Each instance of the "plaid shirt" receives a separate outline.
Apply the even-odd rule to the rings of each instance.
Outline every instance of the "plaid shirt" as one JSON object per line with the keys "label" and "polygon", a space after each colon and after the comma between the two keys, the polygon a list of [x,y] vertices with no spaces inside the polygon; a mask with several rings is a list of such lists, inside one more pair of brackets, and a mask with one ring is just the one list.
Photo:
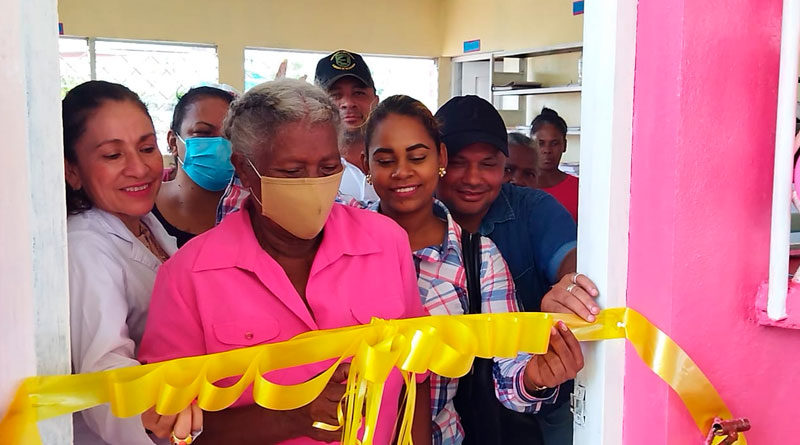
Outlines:
{"label": "plaid shirt", "polygon": [[225,216],[241,208],[243,201],[250,195],[249,191],[243,188],[240,180],[236,174],[234,174],[225,191],[217,207],[216,220],[216,224],[219,224]]}
{"label": "plaid shirt", "polygon": [[[431,315],[457,315],[466,313],[468,308],[466,274],[462,264],[461,241],[461,227],[456,224],[443,204],[434,200],[434,212],[440,217],[447,220],[447,233],[442,245],[430,246],[414,252],[415,261],[418,266],[418,284],[423,305]],[[481,237],[481,265],[482,313],[518,311],[511,274],[497,247],[489,238]],[[518,412],[537,413],[543,403],[554,403],[558,394],[557,388],[545,399],[536,398],[526,391],[523,384],[523,374],[530,355],[521,353],[515,358],[495,358],[493,373],[497,398],[507,408]],[[453,404],[459,381],[431,374],[432,438],[433,444],[461,444],[464,432]],[[351,205],[358,206],[358,202],[354,200],[344,200]],[[378,210],[378,203],[368,206],[372,210]]]}

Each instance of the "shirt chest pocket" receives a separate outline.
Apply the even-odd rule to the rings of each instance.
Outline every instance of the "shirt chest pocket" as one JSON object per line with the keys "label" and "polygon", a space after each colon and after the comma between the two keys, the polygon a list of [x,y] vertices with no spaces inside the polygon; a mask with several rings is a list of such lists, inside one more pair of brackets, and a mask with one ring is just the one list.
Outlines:
{"label": "shirt chest pocket", "polygon": [[373,294],[361,293],[356,295],[350,299],[350,310],[353,317],[362,324],[368,324],[373,317],[384,319],[395,319],[402,318],[405,313],[405,305],[400,295],[389,292],[382,292]]}
{"label": "shirt chest pocket", "polygon": [[242,318],[217,322],[213,324],[214,335],[217,341],[231,349],[238,347],[247,347],[269,342],[277,338],[280,333],[280,324],[273,318],[269,317],[249,318]]}

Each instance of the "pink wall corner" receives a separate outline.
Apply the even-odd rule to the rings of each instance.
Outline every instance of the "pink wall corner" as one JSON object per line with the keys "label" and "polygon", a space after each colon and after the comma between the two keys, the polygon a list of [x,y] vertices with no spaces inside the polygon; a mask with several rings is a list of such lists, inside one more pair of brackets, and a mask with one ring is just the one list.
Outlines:
{"label": "pink wall corner", "polygon": [[[800,394],[800,359],[795,357],[800,348],[800,332],[758,325],[753,314],[757,288],[767,277],[770,204],[778,70],[781,0],[691,1],[639,2],[638,11],[631,184],[628,306],[638,310],[674,338],[709,376],[734,414],[750,418],[753,428],[747,436],[751,444],[784,444],[796,429],[796,404]],[[625,382],[624,443],[692,444],[703,440],[678,397],[650,372],[628,347]]]}
{"label": "pink wall corner", "polygon": [[792,280],[788,280],[787,303],[786,311],[788,315],[784,318],[779,320],[772,320],[769,316],[767,312],[769,282],[765,281],[759,287],[756,298],[755,309],[755,317],[760,324],[766,326],[773,326],[791,329],[800,329],[800,283],[796,282]]}

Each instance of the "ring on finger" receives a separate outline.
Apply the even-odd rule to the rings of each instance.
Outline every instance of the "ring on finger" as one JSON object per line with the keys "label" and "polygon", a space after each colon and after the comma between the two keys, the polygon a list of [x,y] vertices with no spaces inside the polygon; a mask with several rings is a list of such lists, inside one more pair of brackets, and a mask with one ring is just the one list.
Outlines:
{"label": "ring on finger", "polygon": [[177,437],[173,429],[170,438],[170,443],[173,445],[189,445],[193,443],[202,432],[202,427],[198,430],[192,431],[188,437],[182,438]]}
{"label": "ring on finger", "polygon": [[572,284],[577,285],[577,280],[580,275],[582,274],[578,273],[574,273],[571,280]]}
{"label": "ring on finger", "polygon": [[566,291],[570,293],[572,293],[573,289],[578,285],[574,283],[566,287]]}

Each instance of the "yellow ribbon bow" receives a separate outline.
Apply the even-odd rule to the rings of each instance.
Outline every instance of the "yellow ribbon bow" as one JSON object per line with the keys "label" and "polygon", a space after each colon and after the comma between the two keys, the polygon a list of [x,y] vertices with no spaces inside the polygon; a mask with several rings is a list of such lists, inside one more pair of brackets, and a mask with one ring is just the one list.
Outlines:
{"label": "yellow ribbon bow", "polygon": [[[306,332],[288,341],[262,345],[219,353],[86,374],[30,377],[23,382],[0,425],[0,443],[40,445],[36,421],[75,412],[109,402],[112,413],[120,418],[138,415],[153,406],[162,415],[177,414],[196,399],[200,409],[218,411],[232,405],[251,383],[255,402],[265,408],[276,410],[296,409],[313,401],[321,392],[340,363],[352,357],[341,421],[343,444],[372,444],[385,380],[394,367],[402,372],[407,388],[398,441],[400,445],[410,445],[415,393],[414,375],[430,371],[445,377],[458,378],[470,371],[474,357],[515,357],[519,351],[540,355],[547,351],[551,327],[559,320],[564,321],[580,342],[627,338],[645,363],[679,395],[703,435],[708,431],[715,417],[729,419],[733,417],[714,387],[693,361],[676,343],[637,312],[626,307],[602,310],[594,323],[588,323],[573,315],[544,313],[514,313],[434,316],[397,320],[374,319],[367,325]],[[262,377],[270,371],[337,358],[325,372],[310,380],[296,385],[278,385]],[[221,388],[213,383],[232,376],[240,376],[235,384]],[[358,433],[362,426],[362,411],[364,432],[359,442]],[[739,443],[746,444],[744,436],[740,435]]]}

